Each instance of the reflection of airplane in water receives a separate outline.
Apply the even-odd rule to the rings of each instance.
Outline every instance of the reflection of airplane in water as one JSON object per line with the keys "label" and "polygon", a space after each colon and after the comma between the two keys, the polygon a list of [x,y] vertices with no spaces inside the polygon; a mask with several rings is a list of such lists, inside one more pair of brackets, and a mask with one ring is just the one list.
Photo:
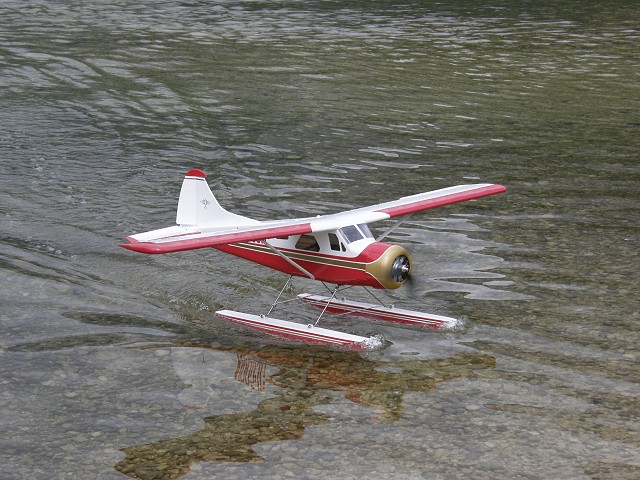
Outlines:
{"label": "reflection of airplane in water", "polygon": [[[136,479],[174,479],[186,474],[194,462],[212,461],[251,462],[263,459],[251,448],[259,442],[301,439],[306,426],[323,424],[338,421],[316,407],[338,402],[336,394],[343,394],[346,400],[372,409],[381,421],[393,421],[399,418],[403,408],[403,395],[408,392],[427,392],[443,380],[472,377],[476,370],[495,367],[495,358],[479,353],[459,353],[445,359],[391,361],[371,361],[353,352],[330,352],[325,350],[284,348],[279,346],[268,346],[256,351],[233,349],[213,350],[209,348],[173,348],[172,355],[177,372],[187,387],[181,394],[181,401],[191,406],[218,408],[208,399],[225,387],[221,383],[235,381],[229,396],[237,396],[240,387],[255,406],[255,410],[237,413],[239,401],[221,413],[204,418],[205,428],[191,434],[124,449],[125,458],[116,464],[115,469]],[[218,360],[222,360],[228,370],[235,368],[235,372],[221,372]],[[216,362],[205,362],[207,353],[212,354]],[[215,391],[210,388],[211,383],[216,385]]]}

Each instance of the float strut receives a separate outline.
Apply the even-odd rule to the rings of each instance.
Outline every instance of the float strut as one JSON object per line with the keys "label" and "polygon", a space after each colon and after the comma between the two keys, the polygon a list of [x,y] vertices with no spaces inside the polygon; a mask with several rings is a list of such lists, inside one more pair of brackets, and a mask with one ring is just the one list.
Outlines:
{"label": "float strut", "polygon": [[273,310],[277,305],[279,300],[287,287],[289,286],[292,280],[293,276],[294,275],[291,275],[281,290],[265,316],[268,316]]}
{"label": "float strut", "polygon": [[336,285],[336,286],[333,290],[330,298],[327,302],[319,316],[313,325],[316,326],[320,320],[327,309],[330,303],[332,302],[340,287],[340,285]]}

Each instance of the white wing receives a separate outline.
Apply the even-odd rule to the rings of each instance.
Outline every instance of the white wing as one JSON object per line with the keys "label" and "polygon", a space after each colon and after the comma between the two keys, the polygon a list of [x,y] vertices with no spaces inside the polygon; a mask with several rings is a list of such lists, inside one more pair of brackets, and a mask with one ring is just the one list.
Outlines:
{"label": "white wing", "polygon": [[264,240],[271,238],[308,233],[330,231],[349,225],[374,222],[499,193],[506,191],[504,186],[497,184],[485,184],[463,185],[422,193],[375,205],[323,216],[274,221],[258,221],[226,211],[218,203],[206,183],[206,175],[199,170],[193,169],[188,172],[184,180],[180,196],[176,221],[179,225],[142,233],[127,237],[128,243],[120,245],[130,250],[150,254],[165,253],[209,247],[240,242]]}

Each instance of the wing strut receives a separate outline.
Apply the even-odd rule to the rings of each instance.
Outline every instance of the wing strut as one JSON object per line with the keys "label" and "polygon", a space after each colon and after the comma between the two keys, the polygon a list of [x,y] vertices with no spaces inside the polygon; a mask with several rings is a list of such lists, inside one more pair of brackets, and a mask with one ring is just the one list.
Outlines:
{"label": "wing strut", "polygon": [[316,278],[308,271],[296,263],[280,251],[271,245],[266,239],[261,242],[264,244],[271,250],[290,264],[300,271],[306,276],[313,280]]}
{"label": "wing strut", "polygon": [[394,224],[379,236],[376,239],[376,241],[380,241],[384,238],[390,234],[396,229],[412,215],[410,214],[406,214],[398,219]]}

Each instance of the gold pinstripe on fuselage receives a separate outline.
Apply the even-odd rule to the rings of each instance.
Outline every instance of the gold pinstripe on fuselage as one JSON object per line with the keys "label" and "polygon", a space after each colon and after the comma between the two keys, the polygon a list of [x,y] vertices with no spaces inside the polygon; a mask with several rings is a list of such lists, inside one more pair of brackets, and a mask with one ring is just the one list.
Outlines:
{"label": "gold pinstripe on fuselage", "polygon": [[[344,259],[340,259],[333,257],[324,256],[323,254],[311,254],[296,250],[273,246],[278,250],[288,257],[293,260],[300,260],[320,264],[361,270],[365,270],[367,263]],[[256,243],[235,243],[231,245],[257,252],[277,256],[269,247]]]}

